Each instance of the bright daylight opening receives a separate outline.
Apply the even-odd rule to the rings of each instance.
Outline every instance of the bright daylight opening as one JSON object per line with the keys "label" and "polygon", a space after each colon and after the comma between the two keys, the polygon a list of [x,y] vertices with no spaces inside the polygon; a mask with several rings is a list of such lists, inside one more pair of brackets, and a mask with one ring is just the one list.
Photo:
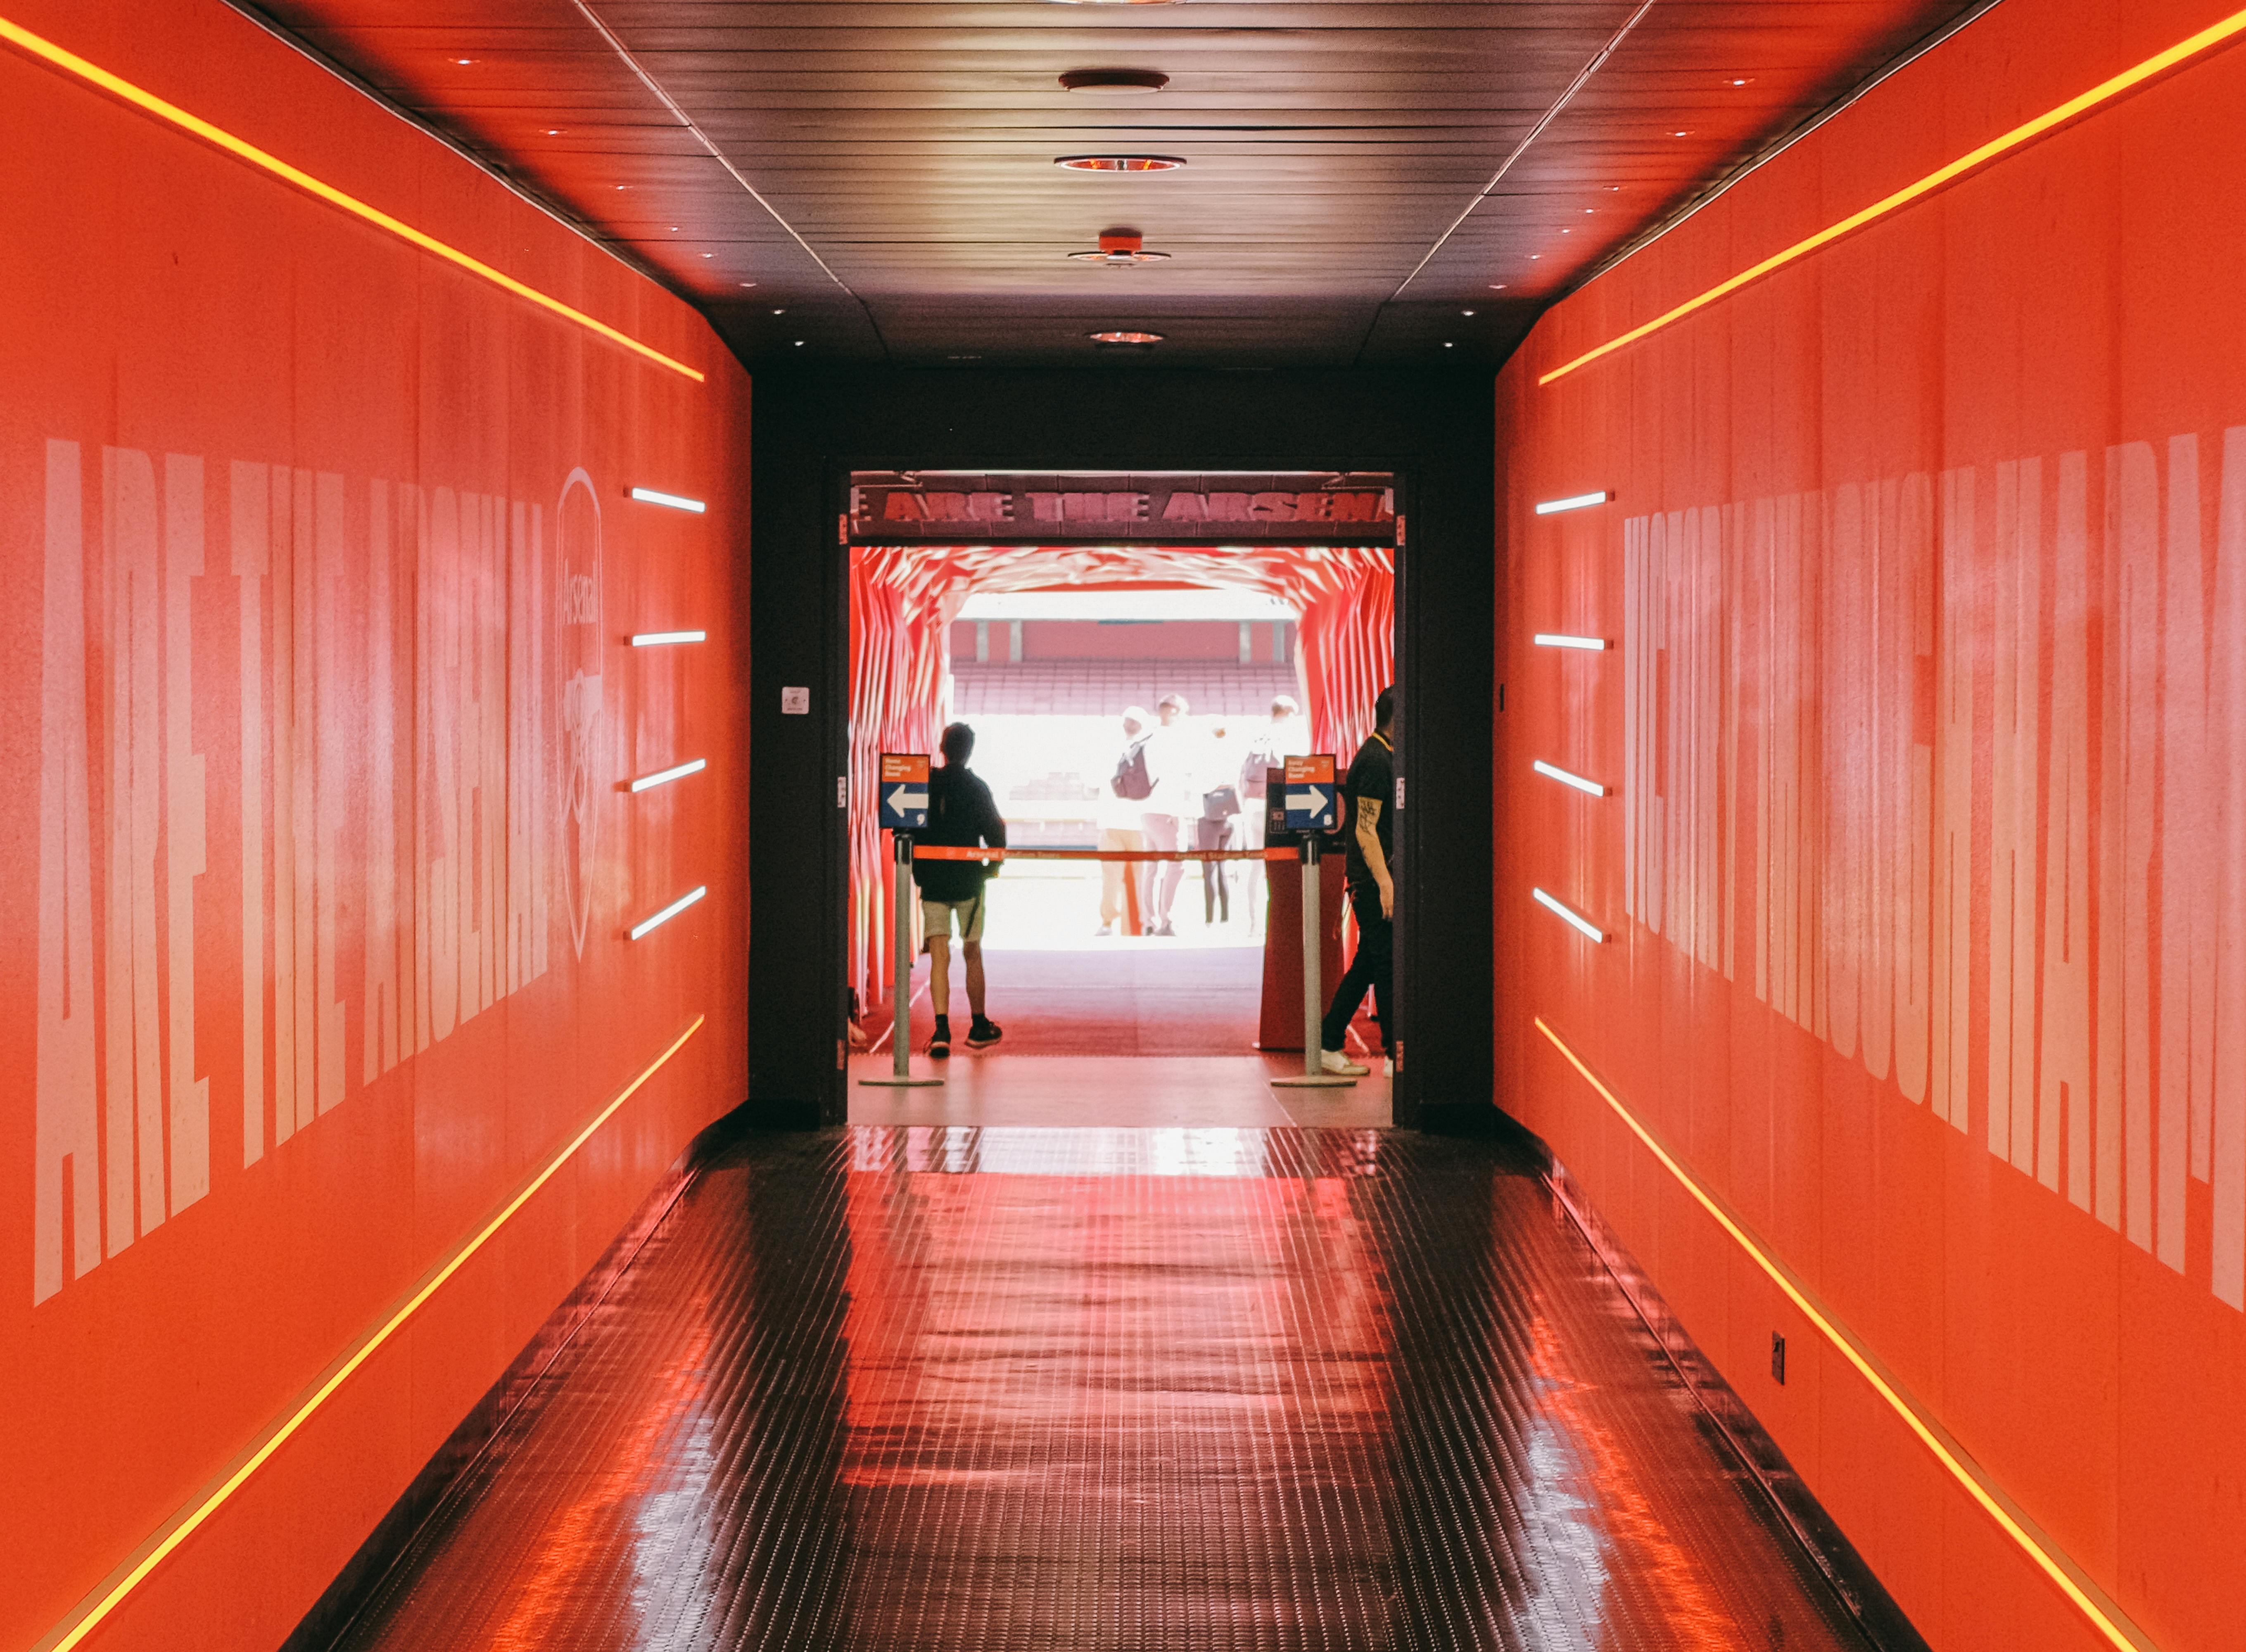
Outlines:
{"label": "bright daylight opening", "polygon": [[[963,722],[975,734],[969,766],[990,788],[1011,849],[1231,854],[1202,860],[1009,860],[983,888],[982,955],[991,1010],[1010,1054],[1235,1055],[1302,1049],[1298,869],[1264,862],[1266,771],[1292,755],[1352,751],[1369,729],[1371,698],[1393,674],[1393,551],[1383,547],[941,547],[864,545],[853,549],[852,985],[861,1047],[880,1052],[890,1037],[895,874],[868,781],[883,751],[937,752],[946,725]],[[921,1040],[932,1023],[924,939],[915,928],[912,1006]],[[1282,886],[1277,985],[1269,984],[1273,883]],[[1352,1048],[1379,1050],[1370,1022],[1351,1031]]]}

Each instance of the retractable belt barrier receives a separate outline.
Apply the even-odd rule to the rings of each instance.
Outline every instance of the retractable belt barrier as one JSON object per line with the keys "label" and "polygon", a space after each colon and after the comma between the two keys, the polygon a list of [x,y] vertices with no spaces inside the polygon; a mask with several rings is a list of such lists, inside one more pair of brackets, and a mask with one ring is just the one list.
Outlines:
{"label": "retractable belt barrier", "polygon": [[1305,1045],[1305,1071],[1300,1076],[1273,1078],[1274,1084],[1299,1087],[1348,1086],[1354,1078],[1323,1071],[1321,1028],[1323,1008],[1318,874],[1323,834],[1335,830],[1338,815],[1335,763],[1331,754],[1288,758],[1272,775],[1283,784],[1284,826],[1300,835],[1298,846],[1230,850],[1121,850],[956,846],[917,844],[912,834],[926,828],[930,801],[929,759],[924,754],[883,753],[877,791],[881,829],[892,833],[896,870],[892,1069],[888,1075],[861,1077],[860,1084],[893,1087],[940,1086],[943,1079],[912,1076],[909,1064],[912,905],[903,895],[914,861],[989,862],[1018,860],[1136,862],[1301,861]]}
{"label": "retractable belt barrier", "polygon": [[1113,850],[1050,848],[1003,848],[930,846],[915,843],[911,854],[915,861],[990,861],[1009,860],[1052,860],[1110,861],[1294,861],[1297,852],[1287,847],[1231,850]]}

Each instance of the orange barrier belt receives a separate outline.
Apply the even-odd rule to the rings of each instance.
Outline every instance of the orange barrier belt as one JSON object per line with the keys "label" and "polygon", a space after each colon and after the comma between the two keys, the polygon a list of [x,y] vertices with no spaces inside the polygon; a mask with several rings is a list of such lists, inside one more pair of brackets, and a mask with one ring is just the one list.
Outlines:
{"label": "orange barrier belt", "polygon": [[1293,847],[1269,847],[1260,850],[1096,850],[1041,848],[1005,849],[915,845],[914,848],[914,860],[933,861],[987,861],[1009,860],[1067,860],[1131,862],[1177,860],[1192,861],[1264,860],[1295,862],[1299,855]]}

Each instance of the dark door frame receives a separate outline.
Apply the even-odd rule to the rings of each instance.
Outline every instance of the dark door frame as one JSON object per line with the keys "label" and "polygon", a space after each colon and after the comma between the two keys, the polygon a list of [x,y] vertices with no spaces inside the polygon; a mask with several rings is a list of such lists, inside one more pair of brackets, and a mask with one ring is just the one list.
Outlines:
{"label": "dark door frame", "polygon": [[[1396,1079],[1396,1123],[1410,1128],[1477,1128],[1491,1110],[1490,668],[1494,635],[1494,388],[1488,375],[1024,373],[884,371],[758,380],[752,476],[750,1027],[751,1116],[777,1126],[831,1126],[847,1119],[846,1021],[847,819],[837,788],[847,760],[847,477],[853,470],[1386,470],[1395,472],[1406,539],[1398,555],[1399,765],[1408,804],[1399,815],[1397,996],[1406,1059]],[[808,712],[782,713],[783,689],[810,689]]]}

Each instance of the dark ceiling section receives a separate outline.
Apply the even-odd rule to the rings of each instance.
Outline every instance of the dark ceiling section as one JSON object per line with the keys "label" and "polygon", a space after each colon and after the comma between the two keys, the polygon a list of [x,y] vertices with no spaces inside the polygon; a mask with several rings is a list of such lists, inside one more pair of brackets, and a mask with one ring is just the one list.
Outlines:
{"label": "dark ceiling section", "polygon": [[[1126,357],[1183,365],[1494,364],[1551,297],[1741,160],[1967,10],[1958,0],[1585,0],[1581,3],[1044,3],[1038,0],[728,4],[722,0],[264,0],[264,14],[621,246],[703,307],[752,365],[819,357],[1006,365],[1090,360],[1100,330],[1160,333],[1155,350]],[[1091,174],[1057,168],[1057,157],[1098,153],[1163,154],[1188,163],[1161,173]],[[1113,269],[1068,257],[1126,228],[1167,260]],[[1063,90],[1064,72],[1147,70],[1168,78],[1161,91]]]}

